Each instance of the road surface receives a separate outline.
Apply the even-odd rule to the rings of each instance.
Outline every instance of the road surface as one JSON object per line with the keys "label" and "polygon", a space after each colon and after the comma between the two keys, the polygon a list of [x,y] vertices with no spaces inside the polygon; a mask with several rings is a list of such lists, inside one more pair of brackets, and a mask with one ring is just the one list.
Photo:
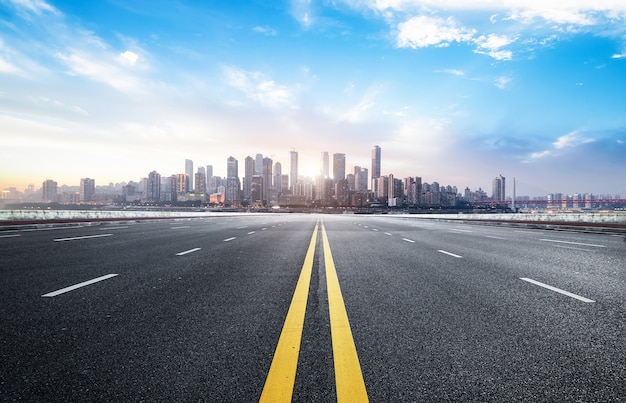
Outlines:
{"label": "road surface", "polygon": [[429,402],[434,401],[626,401],[626,242],[619,236],[424,221],[409,217],[354,215],[243,215],[232,217],[128,223],[109,223],[0,232],[0,286],[1,338],[0,401],[206,401],[210,402],[315,401]]}

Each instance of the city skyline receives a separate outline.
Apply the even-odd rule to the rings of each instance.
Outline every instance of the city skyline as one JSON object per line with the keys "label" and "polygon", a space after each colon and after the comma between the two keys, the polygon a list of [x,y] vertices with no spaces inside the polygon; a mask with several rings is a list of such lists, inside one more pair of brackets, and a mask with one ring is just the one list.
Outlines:
{"label": "city skyline", "polygon": [[41,184],[48,176],[61,183],[76,183],[82,178],[106,178],[107,182],[122,182],[145,176],[152,170],[168,174],[181,173],[180,160],[214,166],[216,176],[227,176],[225,158],[261,154],[282,163],[283,173],[290,173],[290,150],[298,150],[299,173],[310,176],[319,170],[321,152],[346,154],[346,167],[358,166],[371,169],[371,148],[375,143],[383,149],[382,175],[392,174],[397,178],[416,176],[462,187],[489,189],[495,174],[517,179],[518,191],[531,195],[584,192],[626,194],[626,97],[626,2],[495,1],[471,2],[422,0],[394,2],[353,1],[323,2],[291,1],[263,4],[244,2],[218,4],[184,1],[135,5],[112,1],[95,2],[2,0],[0,4],[4,22],[0,27],[0,118],[3,139],[0,149],[0,189]]}
{"label": "city skyline", "polygon": [[[291,175],[282,175],[281,162],[272,160],[257,152],[256,159],[263,162],[262,173],[256,170],[255,159],[248,155],[244,160],[244,171],[240,173],[238,167],[240,160],[230,155],[226,160],[226,176],[207,176],[205,172],[213,172],[213,165],[199,166],[193,176],[198,184],[198,178],[202,179],[200,188],[190,188],[190,178],[187,172],[175,174],[161,174],[154,169],[148,175],[116,183],[104,180],[103,184],[95,185],[95,178],[79,178],[80,184],[59,184],[52,178],[47,177],[39,187],[32,182],[25,190],[33,202],[32,195],[38,191],[44,202],[55,201],[47,197],[49,183],[53,183],[55,195],[58,188],[77,188],[81,197],[76,202],[88,202],[92,200],[84,197],[84,183],[89,182],[92,196],[98,188],[110,189],[112,185],[119,186],[133,183],[138,185],[145,181],[145,202],[158,201],[158,194],[171,177],[176,181],[177,193],[204,194],[208,197],[219,185],[220,180],[224,185],[223,194],[231,193],[230,199],[225,197],[226,201],[238,201],[249,200],[255,186],[263,189],[263,198],[267,199],[269,189],[280,193],[290,194],[294,191],[295,183],[310,183],[315,188],[320,178],[328,178],[333,183],[353,176],[354,191],[380,198],[381,193],[386,193],[389,183],[395,179],[398,184],[403,183],[402,187],[408,187],[410,182],[417,179],[419,183],[445,188],[454,188],[456,196],[469,201],[478,195],[493,200],[513,200],[514,194],[517,201],[534,201],[549,200],[553,198],[557,200],[587,196],[602,199],[621,199],[621,194],[609,192],[590,192],[580,188],[574,192],[563,192],[554,189],[544,194],[515,193],[515,177],[513,177],[513,192],[505,191],[505,178],[501,173],[491,179],[491,193],[484,187],[471,188],[466,186],[419,176],[398,177],[392,173],[383,173],[379,176],[374,176],[368,173],[380,168],[382,160],[380,146],[374,146],[372,150],[371,168],[353,166],[347,171],[345,160],[346,155],[341,153],[333,153],[332,175],[326,175],[328,152],[323,152],[317,175],[298,175],[292,186]],[[291,150],[290,157],[296,159],[295,171],[299,170],[297,166],[298,151]],[[191,160],[185,158],[184,165],[185,171],[195,163]],[[22,194],[22,190],[13,187],[5,189],[5,193],[12,194],[13,189]],[[216,179],[218,180],[212,190],[207,189],[208,183]],[[258,176],[262,182],[253,183]],[[229,179],[235,179],[235,182],[229,185]],[[316,192],[325,192],[321,189],[315,189]],[[232,196],[235,189],[237,196]],[[332,196],[337,199],[337,193]],[[264,185],[270,183],[268,188]]]}

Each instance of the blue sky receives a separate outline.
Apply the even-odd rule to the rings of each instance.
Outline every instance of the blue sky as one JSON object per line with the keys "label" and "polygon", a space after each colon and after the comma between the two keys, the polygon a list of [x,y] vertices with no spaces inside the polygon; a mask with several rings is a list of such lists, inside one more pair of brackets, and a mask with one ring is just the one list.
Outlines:
{"label": "blue sky", "polygon": [[382,146],[382,174],[422,177],[423,181],[490,191],[491,181],[498,174],[517,179],[518,194],[538,196],[554,192],[626,193],[626,1],[499,0],[243,1],[222,2],[162,0],[128,1],[116,0],[84,1],[0,0],[0,187],[38,185],[49,177],[62,184],[77,185],[82,177],[95,178],[97,184],[138,180],[154,169],[165,176],[184,171],[184,159],[192,159],[196,167],[212,164],[217,175],[225,175],[227,157],[240,159],[260,153],[281,162],[287,173],[290,149],[300,153],[300,172],[311,174],[318,172],[321,152],[345,153],[349,172],[354,164],[369,168],[372,145]]}

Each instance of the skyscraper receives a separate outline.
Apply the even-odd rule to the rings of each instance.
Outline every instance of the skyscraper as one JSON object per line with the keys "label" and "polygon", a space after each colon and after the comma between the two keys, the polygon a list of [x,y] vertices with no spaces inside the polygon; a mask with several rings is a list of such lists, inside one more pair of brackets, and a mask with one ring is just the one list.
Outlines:
{"label": "skyscraper", "polygon": [[295,184],[297,183],[298,179],[298,153],[295,151],[291,151],[290,154],[290,190],[293,192],[295,188]]}
{"label": "skyscraper", "polygon": [[495,201],[504,201],[506,196],[505,189],[505,176],[504,178],[501,174],[494,178],[494,179],[492,183],[492,199]]}
{"label": "skyscraper", "polygon": [[227,160],[227,174],[226,183],[225,204],[238,204],[241,200],[241,188],[240,181],[238,175],[238,161],[234,157],[230,156]]}
{"label": "skyscraper", "polygon": [[373,148],[372,153],[372,167],[371,171],[372,179],[373,180],[381,176],[381,148],[377,145],[376,144]]}
{"label": "skyscraper", "polygon": [[250,200],[250,198],[252,187],[252,177],[256,174],[255,159],[248,155],[245,159],[245,169],[243,183],[243,196],[244,200]]}
{"label": "skyscraper", "polygon": [[157,171],[153,171],[148,174],[146,189],[146,200],[149,202],[159,202],[161,194],[161,175]]}
{"label": "skyscraper", "polygon": [[330,173],[329,168],[329,153],[325,151],[322,154],[321,169],[321,173],[322,177],[327,178],[328,178]]}
{"label": "skyscraper", "polygon": [[280,162],[276,162],[274,165],[274,173],[273,171],[274,176],[273,183],[277,194],[281,194],[283,191],[281,178],[282,174],[282,166]]}
{"label": "skyscraper", "polygon": [[257,153],[255,157],[255,172],[253,172],[257,175],[262,175],[263,171],[263,155],[259,153]]}
{"label": "skyscraper", "polygon": [[187,191],[190,191],[194,189],[193,178],[194,174],[193,165],[193,161],[189,159],[185,159],[185,172],[187,175],[187,181],[188,179],[187,187]]}
{"label": "skyscraper", "polygon": [[83,178],[80,182],[80,190],[79,188],[80,196],[80,202],[91,202],[94,200],[95,190],[95,180],[88,178]]}
{"label": "skyscraper", "polygon": [[270,190],[272,187],[272,167],[273,163],[272,159],[268,158],[263,158],[263,173],[262,200],[267,204],[269,204],[270,196]]}
{"label": "skyscraper", "polygon": [[341,153],[334,153],[333,156],[333,181],[341,180],[345,179],[346,175],[346,167],[345,154]]}
{"label": "skyscraper", "polygon": [[53,180],[48,179],[42,183],[42,202],[57,202],[57,182]]}

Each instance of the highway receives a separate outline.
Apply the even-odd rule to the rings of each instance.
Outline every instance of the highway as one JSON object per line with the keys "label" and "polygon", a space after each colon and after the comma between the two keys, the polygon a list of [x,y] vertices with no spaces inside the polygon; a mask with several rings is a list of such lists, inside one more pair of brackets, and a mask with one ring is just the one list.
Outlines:
{"label": "highway", "polygon": [[626,402],[626,243],[623,236],[450,223],[391,216],[290,214],[246,215],[162,221],[105,223],[79,226],[0,231],[0,309],[2,321],[0,343],[0,401],[205,401],[209,402],[308,401],[432,402],[437,401]]}

